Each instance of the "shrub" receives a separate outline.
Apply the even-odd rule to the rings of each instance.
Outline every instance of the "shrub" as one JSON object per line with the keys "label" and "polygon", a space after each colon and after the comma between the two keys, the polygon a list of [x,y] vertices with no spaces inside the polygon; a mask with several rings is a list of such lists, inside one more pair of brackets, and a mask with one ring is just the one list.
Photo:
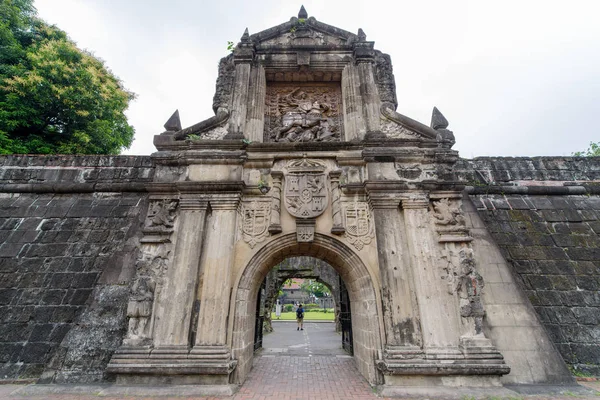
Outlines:
{"label": "shrub", "polygon": [[293,306],[294,308],[293,304],[288,304],[284,305],[284,312],[292,312],[293,310]]}

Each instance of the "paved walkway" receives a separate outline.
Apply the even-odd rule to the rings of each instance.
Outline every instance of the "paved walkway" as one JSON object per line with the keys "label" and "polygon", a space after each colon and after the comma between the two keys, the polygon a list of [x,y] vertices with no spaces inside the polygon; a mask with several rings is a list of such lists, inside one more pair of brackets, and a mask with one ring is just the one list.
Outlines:
{"label": "paved walkway", "polygon": [[[345,353],[341,348],[341,336],[334,332],[334,323],[306,323],[304,331],[296,331],[296,323],[282,322],[274,322],[275,332],[264,336],[263,349],[255,356],[253,369],[244,384],[234,396],[226,398],[237,400],[305,400],[378,399],[374,391],[356,369],[353,358]],[[46,386],[46,392],[39,392],[39,386],[0,385],[0,399],[21,400],[28,399],[43,400],[95,400],[99,399],[112,400],[122,399],[139,400],[146,399],[201,400],[217,399],[220,397],[205,397],[194,395],[194,386],[170,388],[164,386],[152,388],[103,386]],[[545,399],[567,400],[580,399],[600,399],[600,381],[583,383],[597,391],[597,396],[591,392],[584,394],[568,389],[561,394],[538,396],[510,396],[511,400],[522,399],[540,400]],[[465,395],[455,390],[448,390],[441,392],[431,392],[415,398],[439,399],[444,398],[470,399],[481,398],[490,400],[494,399],[509,398],[499,393],[472,393]],[[170,395],[160,395],[165,389],[171,391]],[[22,394],[29,389],[29,395]]]}

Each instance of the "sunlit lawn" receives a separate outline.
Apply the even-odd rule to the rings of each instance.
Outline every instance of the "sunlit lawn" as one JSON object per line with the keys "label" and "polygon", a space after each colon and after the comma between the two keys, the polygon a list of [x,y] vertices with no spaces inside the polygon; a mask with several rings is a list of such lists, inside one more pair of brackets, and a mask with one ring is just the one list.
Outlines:
{"label": "sunlit lawn", "polygon": [[[304,313],[304,321],[317,320],[323,320],[334,321],[334,313],[330,312],[326,313],[320,312],[309,312]],[[280,317],[278,318],[275,313],[270,314],[273,321],[280,320],[296,320],[296,312],[282,312]]]}

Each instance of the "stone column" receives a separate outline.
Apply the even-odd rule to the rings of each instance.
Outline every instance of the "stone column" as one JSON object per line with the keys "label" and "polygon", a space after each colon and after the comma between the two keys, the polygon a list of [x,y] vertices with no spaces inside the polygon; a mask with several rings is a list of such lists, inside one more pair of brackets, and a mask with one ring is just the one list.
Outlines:
{"label": "stone column", "polygon": [[266,95],[266,80],[265,71],[262,65],[259,65],[252,67],[249,84],[250,88],[249,90],[248,109],[246,125],[246,137],[252,142],[263,142],[264,134],[265,97]]}
{"label": "stone column", "polygon": [[380,125],[380,101],[374,76],[373,65],[372,61],[363,61],[358,63],[357,67],[360,84],[360,94],[362,98],[363,108],[363,114],[365,118],[367,133],[374,133],[379,134],[381,130]]}
{"label": "stone column", "polygon": [[281,200],[281,192],[283,173],[280,171],[272,171],[271,173],[273,186],[271,192],[272,201],[270,221],[269,227],[268,229],[270,234],[277,234],[282,232],[281,221],[280,223]]}
{"label": "stone column", "polygon": [[362,140],[366,132],[366,127],[363,115],[363,109],[360,91],[360,85],[357,68],[354,64],[348,64],[344,69],[342,73],[342,90],[343,108],[344,124],[345,140],[349,141],[356,140]]}
{"label": "stone column", "polygon": [[441,269],[436,258],[437,252],[437,242],[430,214],[428,210],[429,202],[425,194],[402,201],[402,205],[412,268],[415,281],[415,288],[419,301],[419,307],[424,350],[427,358],[436,359],[450,359],[460,357],[461,353],[458,348],[460,332],[459,327],[457,303],[454,297],[448,293],[445,283],[441,277]]}
{"label": "stone column", "polygon": [[229,125],[229,133],[224,137],[227,139],[233,139],[242,138],[246,127],[245,125],[246,121],[248,97],[251,65],[249,63],[242,62],[236,63],[235,70],[235,79],[233,91],[233,99],[232,110]]}
{"label": "stone column", "polygon": [[331,171],[329,174],[331,182],[332,198],[332,226],[331,233],[338,235],[342,235],[345,231],[345,227],[343,226],[342,215],[340,200],[341,195],[339,185],[341,171]]}
{"label": "stone column", "polygon": [[198,348],[205,346],[213,347],[226,345],[227,327],[231,290],[231,276],[234,258],[234,248],[236,229],[237,210],[239,202],[239,195],[230,195],[211,200],[212,215],[206,229],[206,248],[203,260],[203,282],[200,295],[200,308],[196,341],[194,350],[198,353]]}
{"label": "stone column", "polygon": [[405,223],[399,209],[399,199],[372,196],[370,199],[373,210],[377,243],[379,267],[381,278],[383,310],[386,338],[385,359],[399,358],[412,358],[421,354],[421,335],[417,304],[413,284],[410,257],[407,244]]}
{"label": "stone column", "polygon": [[154,324],[154,343],[156,347],[189,346],[190,323],[197,283],[199,266],[202,248],[207,207],[207,201],[192,197],[182,197],[180,201],[180,207],[179,224],[172,265],[168,268],[165,279],[165,285],[162,289],[157,309],[157,313]]}

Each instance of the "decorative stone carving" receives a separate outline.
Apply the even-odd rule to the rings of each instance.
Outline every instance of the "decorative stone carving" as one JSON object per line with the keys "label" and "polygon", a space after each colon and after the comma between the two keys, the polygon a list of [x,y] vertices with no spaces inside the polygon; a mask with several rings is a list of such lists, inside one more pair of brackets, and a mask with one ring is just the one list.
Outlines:
{"label": "decorative stone carving", "polygon": [[483,318],[485,314],[481,298],[482,291],[484,286],[484,282],[482,277],[477,271],[475,267],[475,260],[473,254],[473,250],[469,247],[464,247],[459,252],[459,259],[460,265],[459,270],[459,274],[456,281],[456,288],[460,295],[460,310],[462,318],[472,318],[474,324],[475,334],[479,335],[483,333]]}
{"label": "decorative stone carving", "polygon": [[170,252],[166,247],[167,245],[147,245],[143,247],[136,264],[136,277],[130,289],[130,296],[127,309],[127,317],[129,318],[128,331],[124,340],[125,345],[139,346],[151,344],[151,325],[150,323],[153,312],[154,300],[159,296],[165,271],[167,269]]}
{"label": "decorative stone carving", "polygon": [[345,230],[342,219],[342,215],[340,203],[341,192],[340,189],[340,178],[342,171],[333,171],[329,173],[331,182],[332,194],[332,226],[331,233],[339,235],[344,233]]}
{"label": "decorative stone carving", "polygon": [[282,232],[281,221],[280,223],[281,200],[281,189],[282,183],[283,173],[279,171],[272,171],[271,174],[273,187],[271,193],[272,203],[271,218],[269,228],[269,233],[273,235],[277,234]]}
{"label": "decorative stone carving", "polygon": [[258,243],[263,242],[267,236],[270,219],[270,210],[271,206],[270,201],[257,201],[255,200],[250,202],[243,202],[241,209],[241,214],[242,222],[240,226],[242,231],[243,240],[252,248]]}
{"label": "decorative stone carving", "polygon": [[359,252],[364,246],[370,244],[374,235],[374,221],[368,204],[363,202],[355,202],[345,205],[344,212],[345,237]]}
{"label": "decorative stone carving", "polygon": [[380,127],[381,131],[387,138],[396,139],[417,139],[419,136],[414,132],[382,116],[380,123]]}
{"label": "decorative stone carving", "polygon": [[297,227],[297,240],[299,243],[304,242],[310,242],[314,241],[315,223],[315,219],[301,219],[296,221]]}
{"label": "decorative stone carving", "polygon": [[170,236],[174,229],[175,218],[177,214],[178,200],[170,199],[161,199],[151,201],[145,222],[144,227],[142,231],[144,235],[140,242],[143,244],[150,243],[165,243],[170,241]]}
{"label": "decorative stone carving", "polygon": [[327,141],[340,141],[343,137],[343,126],[341,109],[342,103],[340,84],[318,84],[306,85],[272,84],[267,87],[266,98],[265,133],[265,142],[304,142]]}
{"label": "decorative stone carving", "polygon": [[468,230],[465,226],[465,220],[460,208],[460,203],[456,201],[451,202],[447,197],[433,202],[433,217],[437,232],[465,232]]}
{"label": "decorative stone carving", "polygon": [[292,215],[298,218],[314,218],[322,214],[328,203],[328,192],[326,185],[325,165],[319,161],[302,159],[291,161],[288,165],[288,174],[285,175],[285,186],[284,193],[286,209]]}

